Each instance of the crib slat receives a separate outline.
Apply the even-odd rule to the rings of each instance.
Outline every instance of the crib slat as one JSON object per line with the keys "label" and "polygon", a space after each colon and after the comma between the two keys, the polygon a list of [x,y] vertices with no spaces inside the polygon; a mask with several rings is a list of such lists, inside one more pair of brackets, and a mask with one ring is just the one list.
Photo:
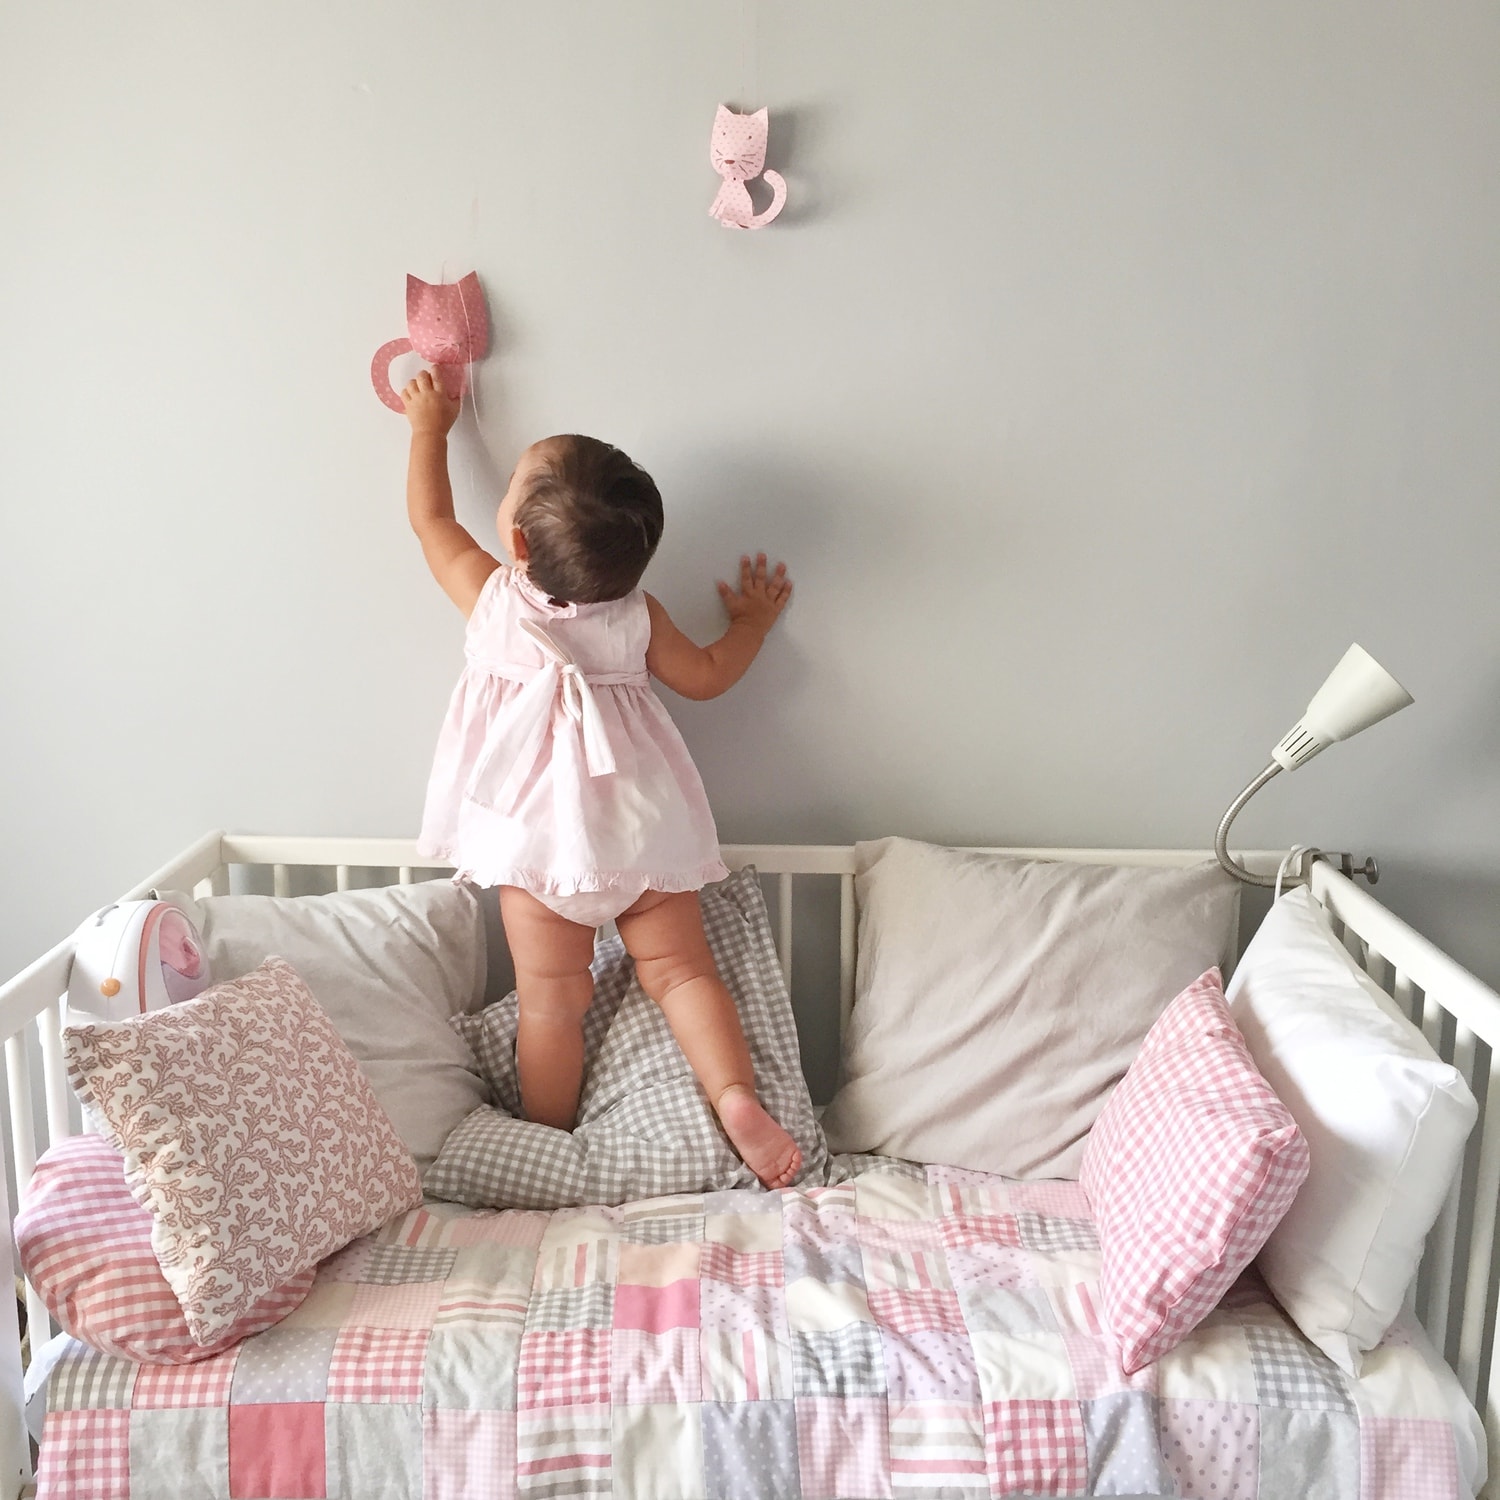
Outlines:
{"label": "crib slat", "polygon": [[70,1092],[67,1080],[60,1035],[60,1002],[37,1014],[36,1023],[41,1048],[49,1146],[57,1144],[71,1135],[71,1121],[68,1101]]}
{"label": "crib slat", "polygon": [[336,889],[341,892],[350,890],[350,867],[342,864],[335,867]]}
{"label": "crib slat", "polygon": [[1405,1016],[1410,1020],[1415,1020],[1416,989],[1409,976],[1398,969],[1394,972],[1391,989],[1392,997]]}
{"label": "crib slat", "polygon": [[1416,1309],[1418,1318],[1440,1352],[1445,1349],[1450,1318],[1459,1211],[1462,1196],[1463,1174],[1461,1165],[1428,1238],[1418,1275],[1416,1291]]}
{"label": "crib slat", "polygon": [[792,971],[793,897],[793,876],[789,872],[778,875],[778,912],[777,943],[784,980],[789,990],[791,985]]}
{"label": "crib slat", "polygon": [[36,1152],[30,1072],[24,1029],[5,1039],[6,1068],[10,1107],[12,1161],[14,1165],[18,1202],[29,1183],[35,1168]]}
{"label": "crib slat", "polygon": [[856,914],[854,876],[846,873],[840,880],[840,968],[839,997],[840,1037],[846,1032],[854,1004],[855,992]]}
{"label": "crib slat", "polygon": [[398,868],[398,884],[406,886],[413,884],[413,869],[409,866],[403,866]]}
{"label": "crib slat", "polygon": [[215,896],[229,895],[230,891],[230,871],[227,865],[221,863],[210,878],[211,894]]}
{"label": "crib slat", "polygon": [[289,867],[284,864],[276,864],[272,866],[273,874],[273,894],[278,897],[283,897],[291,895]]}
{"label": "crib slat", "polygon": [[1425,995],[1419,995],[1416,1002],[1420,1007],[1420,1018],[1417,1023],[1431,1046],[1441,1055],[1443,1010],[1437,1003],[1427,1004]]}
{"label": "crib slat", "polygon": [[25,1284],[25,1297],[27,1309],[28,1326],[31,1342],[31,1349],[36,1352],[54,1335],[55,1327],[44,1301],[28,1280]]}
{"label": "crib slat", "polygon": [[1484,1399],[1478,1385],[1489,1298],[1490,1260],[1494,1239],[1497,1200],[1500,1200],[1500,1048],[1491,1050],[1482,1091],[1483,1121],[1475,1196],[1475,1214],[1469,1241],[1462,1324],[1456,1370],[1465,1391],[1477,1405]]}
{"label": "crib slat", "polygon": [[[1422,1324],[1432,1336],[1440,1354],[1448,1351],[1448,1328],[1454,1305],[1454,1258],[1458,1250],[1458,1219],[1464,1187],[1464,1170],[1461,1162],[1452,1185],[1430,1233],[1418,1277],[1418,1306]],[[1466,1025],[1455,1029],[1451,1056],[1444,1056],[1472,1085],[1475,1074],[1475,1035]],[[1450,1050],[1439,1045],[1439,1057]]]}

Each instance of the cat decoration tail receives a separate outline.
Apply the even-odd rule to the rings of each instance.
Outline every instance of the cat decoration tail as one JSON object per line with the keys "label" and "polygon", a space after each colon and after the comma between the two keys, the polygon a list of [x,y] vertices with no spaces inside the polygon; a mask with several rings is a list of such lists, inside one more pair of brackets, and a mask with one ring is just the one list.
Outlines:
{"label": "cat decoration tail", "polygon": [[[764,107],[752,114],[738,114],[720,105],[716,114],[710,149],[711,164],[723,180],[708,213],[724,227],[734,229],[759,229],[780,215],[786,200],[786,184],[780,174],[764,167],[768,130],[768,112]],[[763,213],[756,214],[746,183],[761,175],[772,190],[772,203]]]}
{"label": "cat decoration tail", "polygon": [[489,337],[488,313],[477,275],[473,271],[456,283],[429,284],[407,275],[407,306],[408,336],[383,344],[372,360],[370,375],[377,396],[392,410],[404,414],[405,406],[390,382],[389,369],[395,357],[414,352],[433,365],[437,378],[450,399],[460,399],[468,390],[468,366],[485,354]]}

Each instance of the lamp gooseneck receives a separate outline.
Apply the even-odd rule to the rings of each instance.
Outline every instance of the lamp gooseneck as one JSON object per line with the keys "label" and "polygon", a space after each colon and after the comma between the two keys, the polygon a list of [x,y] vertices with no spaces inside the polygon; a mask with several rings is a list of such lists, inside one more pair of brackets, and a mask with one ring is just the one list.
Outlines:
{"label": "lamp gooseneck", "polygon": [[1231,827],[1238,814],[1253,796],[1270,780],[1280,773],[1283,767],[1274,759],[1238,796],[1231,804],[1220,822],[1215,839],[1215,853],[1220,865],[1228,872],[1244,883],[1265,887],[1274,887],[1277,883],[1276,878],[1256,874],[1234,860],[1228,851],[1228,840]]}

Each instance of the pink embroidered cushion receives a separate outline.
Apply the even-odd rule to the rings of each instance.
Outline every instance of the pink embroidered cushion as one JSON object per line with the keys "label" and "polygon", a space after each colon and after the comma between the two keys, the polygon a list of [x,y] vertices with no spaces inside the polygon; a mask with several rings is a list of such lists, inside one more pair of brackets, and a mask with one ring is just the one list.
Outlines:
{"label": "pink embroidered cushion", "polygon": [[22,1270],[62,1329],[103,1353],[149,1363],[187,1363],[211,1356],[283,1319],[301,1303],[313,1284],[317,1267],[308,1267],[259,1300],[214,1342],[202,1346],[191,1337],[181,1306],[162,1273],[152,1248],[152,1216],[135,1199],[125,1183],[123,1156],[109,1141],[97,1136],[80,1136],[60,1142],[40,1158],[13,1225]]}
{"label": "pink embroidered cushion", "polygon": [[261,1298],[344,1245],[422,1201],[416,1165],[351,1054],[294,969],[273,956],[247,976],[211,987],[195,1000],[120,1022],[67,1028],[63,1034],[70,1079],[82,1099],[96,1109],[125,1158],[125,1176],[132,1194],[153,1215],[152,1247],[195,1341],[206,1345],[224,1336]]}
{"label": "pink embroidered cushion", "polygon": [[1293,1119],[1258,1072],[1224,1001],[1220,972],[1213,968],[1179,995],[1149,1030],[1137,1057],[1106,1104],[1087,1141],[1080,1176],[1096,1221],[1101,1248],[1100,1293],[1105,1320],[1124,1372],[1132,1374],[1174,1348],[1215,1307],[1285,1214],[1308,1173],[1310,1153]]}

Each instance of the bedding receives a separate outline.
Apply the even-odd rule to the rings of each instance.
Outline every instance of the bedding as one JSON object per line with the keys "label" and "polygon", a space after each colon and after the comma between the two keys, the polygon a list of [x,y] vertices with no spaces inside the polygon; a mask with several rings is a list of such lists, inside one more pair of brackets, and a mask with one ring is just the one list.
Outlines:
{"label": "bedding", "polygon": [[[756,1179],[729,1144],[661,1012],[635,981],[633,966],[617,936],[599,943],[594,963],[595,997],[585,1020],[585,1075],[577,1125],[571,1134],[523,1119],[515,1068],[516,1000],[514,993],[477,1014],[457,1016],[453,1024],[476,1055],[497,1103],[477,1109],[453,1131],[423,1179],[427,1195],[479,1207],[552,1208],[585,1204],[616,1204],[648,1195],[754,1186]],[[801,1067],[794,1019],[757,875],[748,866],[699,892],[705,932],[721,976],[734,997],[749,1047],[762,1103],[795,1138],[804,1156],[800,1182],[824,1182],[843,1174],[830,1160]]]}
{"label": "bedding", "polygon": [[210,1344],[199,1344],[190,1334],[181,1306],[161,1270],[152,1247],[153,1215],[136,1201],[126,1184],[124,1158],[103,1136],[87,1135],[66,1139],[49,1149],[38,1162],[13,1224],[20,1267],[62,1329],[104,1352],[153,1363],[185,1363],[209,1357],[278,1322],[302,1301],[315,1280],[316,1263],[274,1288]]}
{"label": "bedding", "polygon": [[1477,1103],[1457,1069],[1439,1059],[1426,1040],[1357,966],[1335,936],[1327,915],[1304,888],[1277,901],[1247,948],[1227,993],[1231,1010],[1261,1071],[1297,1121],[1311,1150],[1308,1182],[1261,1252],[1260,1264],[1268,1285],[1302,1331],[1344,1369],[1357,1374],[1363,1353],[1380,1341],[1403,1302],[1477,1116]]}
{"label": "bedding", "polygon": [[1290,1206],[1308,1173],[1308,1151],[1294,1120],[1257,1071],[1225,1004],[1220,974],[1214,969],[1183,991],[1155,1023],[1121,1084],[1110,1097],[1087,1141],[1080,1180],[1095,1220],[1101,1248],[1100,1293],[1104,1321],[1123,1371],[1132,1375],[1176,1346],[1220,1301]]}
{"label": "bedding", "polygon": [[888,839],[856,846],[858,921],[856,1000],[844,1040],[841,1086],[822,1120],[832,1152],[871,1152],[1028,1178],[1077,1177],[1088,1131],[1152,1025],[1173,997],[1210,967],[1228,968],[1237,937],[1239,884],[1211,861],[1186,869],[1102,866],[1030,860]]}
{"label": "bedding", "polygon": [[217,1357],[179,1368],[134,1365],[66,1340],[51,1351],[37,1500],[263,1500],[271,1496],[495,1500],[513,1497],[978,1500],[985,1496],[1143,1494],[1367,1500],[1441,1500],[1470,1495],[1484,1474],[1478,1423],[1415,1325],[1400,1321],[1353,1380],[1294,1330],[1250,1271],[1174,1352],[1129,1378],[1120,1372],[1098,1323],[1098,1242],[1079,1183],[1010,1182],[970,1171],[866,1160],[849,1181],[769,1193],[742,1190],[666,1197],[607,1208],[491,1212],[427,1203],[323,1263],[311,1294],[287,1320]]}
{"label": "bedding", "polygon": [[486,936],[475,890],[447,879],[313,896],[271,897],[252,895],[195,898],[180,892],[158,893],[183,909],[199,928],[212,977],[217,982],[242,977],[275,953],[298,971],[369,1078],[378,1099],[422,1169],[431,1163],[450,1130],[489,1097],[472,1055],[448,1023],[453,1016],[483,1005],[486,974]]}
{"label": "bedding", "polygon": [[151,1246],[197,1343],[217,1341],[267,1296],[334,1251],[422,1200],[417,1168],[355,1060],[293,967],[275,956],[246,977],[214,985],[194,999],[121,1022],[65,1027],[62,1035],[69,1080],[124,1156],[125,1181],[134,1196],[152,1215]]}

